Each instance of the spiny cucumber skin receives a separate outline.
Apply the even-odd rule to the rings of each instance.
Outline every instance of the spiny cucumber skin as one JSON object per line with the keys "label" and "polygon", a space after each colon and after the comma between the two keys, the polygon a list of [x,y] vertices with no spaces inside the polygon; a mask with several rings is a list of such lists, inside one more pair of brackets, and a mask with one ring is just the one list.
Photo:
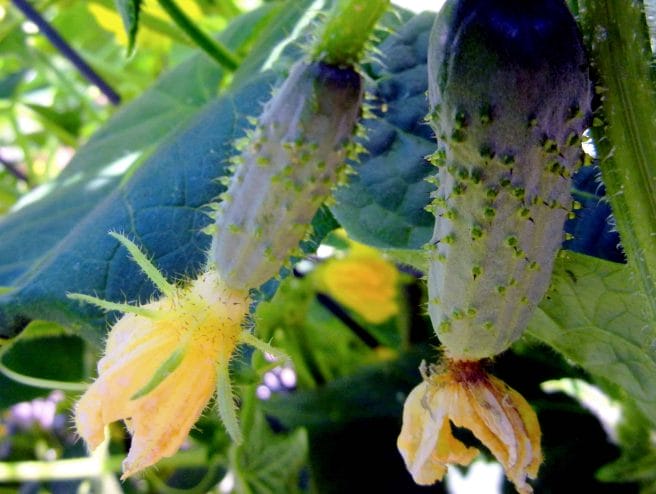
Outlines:
{"label": "spiny cucumber skin", "polygon": [[236,160],[236,169],[227,190],[218,206],[212,252],[219,273],[229,286],[236,288],[255,288],[275,276],[304,236],[315,213],[328,196],[344,170],[350,141],[360,115],[363,92],[361,76],[352,68],[340,68],[319,62],[298,61],[292,68],[288,77],[264,108],[253,131],[245,140],[245,145]]}
{"label": "spiny cucumber skin", "polygon": [[520,337],[549,284],[554,260],[563,239],[563,226],[571,208],[570,178],[581,161],[580,137],[590,111],[590,87],[585,56],[575,22],[562,0],[449,0],[438,17],[432,30],[428,58],[430,119],[439,143],[435,161],[439,168],[435,180],[437,187],[431,207],[437,217],[430,247],[430,265],[428,277],[429,311],[434,327],[450,358],[476,361],[501,353]]}

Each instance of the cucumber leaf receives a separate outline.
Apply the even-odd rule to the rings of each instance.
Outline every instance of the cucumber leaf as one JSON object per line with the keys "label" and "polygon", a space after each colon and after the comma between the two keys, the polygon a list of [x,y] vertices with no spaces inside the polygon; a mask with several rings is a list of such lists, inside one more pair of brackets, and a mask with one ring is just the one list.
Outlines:
{"label": "cucumber leaf", "polygon": [[529,324],[528,333],[554,348],[595,377],[615,384],[625,392],[652,423],[656,425],[656,338],[656,322],[648,319],[644,299],[632,280],[627,266],[579,254],[568,253],[557,261],[552,280],[552,285]]}

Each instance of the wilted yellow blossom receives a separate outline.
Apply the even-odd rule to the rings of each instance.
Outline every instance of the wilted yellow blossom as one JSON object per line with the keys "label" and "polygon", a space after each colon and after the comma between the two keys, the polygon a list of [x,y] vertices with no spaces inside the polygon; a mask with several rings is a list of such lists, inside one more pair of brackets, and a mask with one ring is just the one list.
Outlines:
{"label": "wilted yellow blossom", "polygon": [[137,262],[164,294],[159,300],[140,306],[117,304],[78,294],[71,297],[111,309],[127,312],[113,327],[109,334],[104,355],[98,364],[98,378],[87,390],[75,407],[75,420],[78,432],[92,451],[103,442],[105,425],[122,419],[133,437],[129,453],[123,464],[123,479],[154,464],[163,457],[171,456],[178,450],[216,390],[219,413],[231,437],[238,443],[241,439],[228,372],[229,360],[240,342],[248,343],[267,351],[277,352],[242,329],[242,323],[248,312],[250,300],[246,291],[230,289],[224,285],[215,271],[208,271],[186,286],[179,287],[169,284],[132,242],[119,235],[114,235],[131,253]]}
{"label": "wilted yellow blossom", "polygon": [[466,446],[452,435],[451,422],[457,427],[467,428],[486,446],[503,466],[506,474],[521,494],[532,493],[532,488],[526,482],[526,478],[535,478],[542,460],[540,442],[541,432],[535,412],[523,397],[500,380],[488,374],[481,366],[480,362],[450,362],[444,371],[424,372],[424,381],[412,390],[406,400],[403,415],[403,425],[397,444],[409,471],[418,484],[429,485],[443,478],[449,464],[468,465],[479,454],[476,448]]}
{"label": "wilted yellow blossom", "polygon": [[398,313],[399,308],[397,300],[397,285],[399,274],[395,266],[383,258],[377,250],[363,245],[353,244],[348,254],[343,258],[330,260],[318,268],[316,276],[319,287],[341,304],[359,314],[368,322],[375,324],[379,324]]}

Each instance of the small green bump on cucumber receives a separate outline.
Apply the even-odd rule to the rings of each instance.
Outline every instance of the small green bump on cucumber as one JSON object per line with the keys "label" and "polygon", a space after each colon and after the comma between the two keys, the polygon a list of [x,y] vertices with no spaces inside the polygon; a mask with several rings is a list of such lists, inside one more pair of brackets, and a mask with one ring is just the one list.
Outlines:
{"label": "small green bump on cucumber", "polygon": [[[448,357],[457,360],[481,360],[501,353],[522,335],[533,311],[547,290],[555,257],[562,243],[564,223],[569,213],[571,177],[581,163],[581,136],[589,120],[592,91],[584,49],[575,21],[563,0],[447,0],[433,27],[429,44],[428,65],[430,111],[428,120],[437,136],[447,136],[439,141],[439,168],[435,169],[436,198],[431,208],[436,216],[433,239],[440,240],[430,252],[428,279],[429,300],[440,299],[440,305],[429,303],[429,313]],[[475,316],[462,318],[452,316],[463,307],[476,307]]]}

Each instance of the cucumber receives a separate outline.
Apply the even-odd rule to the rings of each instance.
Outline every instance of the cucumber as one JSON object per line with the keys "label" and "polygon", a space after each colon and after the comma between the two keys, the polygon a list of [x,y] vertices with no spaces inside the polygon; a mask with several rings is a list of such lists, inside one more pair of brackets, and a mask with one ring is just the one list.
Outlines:
{"label": "cucumber", "polygon": [[258,287],[276,274],[307,233],[309,224],[319,207],[329,196],[333,187],[340,182],[346,171],[346,159],[352,156],[356,148],[351,139],[360,115],[364,86],[360,75],[352,66],[341,67],[317,61],[301,60],[293,66],[288,77],[264,108],[253,131],[241,144],[241,154],[235,158],[235,171],[216,211],[216,225],[211,254],[221,277],[229,287],[246,289]]}
{"label": "cucumber", "polygon": [[571,176],[582,162],[580,139],[590,116],[591,92],[585,53],[574,19],[563,0],[454,0],[446,3],[431,32],[428,57],[430,121],[439,142],[433,161],[439,169],[432,179],[437,187],[429,208],[436,216],[433,237],[429,245],[430,266],[428,275],[429,313],[448,357],[458,360],[480,360],[501,353],[520,337],[536,307],[549,286],[553,263],[564,236],[564,223],[572,209]]}

